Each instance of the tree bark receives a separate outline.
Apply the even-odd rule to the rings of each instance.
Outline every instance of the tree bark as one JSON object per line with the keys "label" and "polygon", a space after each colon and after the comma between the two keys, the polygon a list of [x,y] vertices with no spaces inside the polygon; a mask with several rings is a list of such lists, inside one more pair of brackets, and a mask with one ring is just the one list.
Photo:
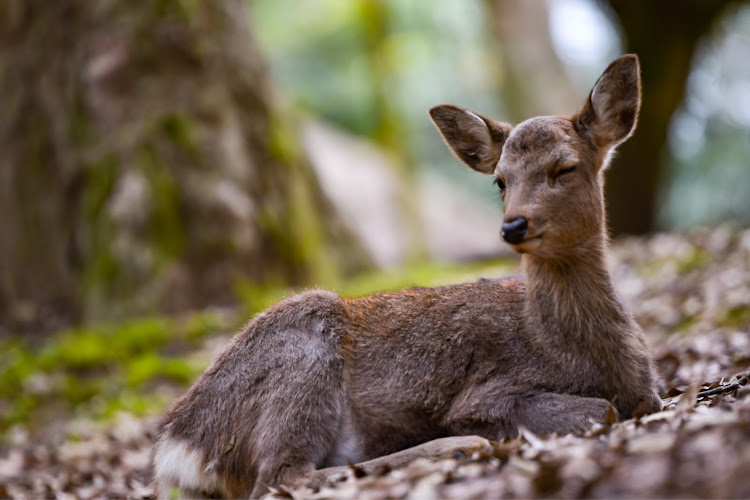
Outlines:
{"label": "tree bark", "polygon": [[85,319],[158,311],[175,311],[233,302],[232,288],[240,278],[267,283],[307,283],[360,268],[369,262],[359,245],[349,236],[323,196],[298,144],[293,125],[276,111],[265,65],[251,34],[243,1],[219,0],[208,2],[90,2],[86,0],[7,0],[0,5],[0,87],[4,108],[0,128],[0,322],[7,331],[50,330]]}
{"label": "tree bark", "polygon": [[607,191],[609,226],[613,234],[640,234],[650,232],[654,227],[659,185],[663,182],[667,140],[671,118],[684,99],[686,83],[696,47],[702,36],[706,34],[731,2],[711,0],[652,1],[648,0],[610,0],[609,3],[619,19],[624,33],[626,51],[638,53],[642,68],[643,98],[638,128],[635,135],[619,148],[614,167],[607,174]]}

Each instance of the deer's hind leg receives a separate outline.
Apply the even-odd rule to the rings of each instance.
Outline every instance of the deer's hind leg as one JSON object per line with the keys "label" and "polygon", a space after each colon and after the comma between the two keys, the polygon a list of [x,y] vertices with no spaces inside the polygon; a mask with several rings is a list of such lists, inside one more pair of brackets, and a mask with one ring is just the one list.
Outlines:
{"label": "deer's hind leg", "polygon": [[[340,298],[332,293],[315,291],[305,293],[286,301],[278,311],[272,312],[264,322],[267,328],[275,330],[267,345],[269,369],[262,386],[256,389],[262,392],[259,418],[253,430],[254,452],[257,474],[250,496],[254,498],[263,495],[269,488],[295,483],[298,478],[322,465],[334,447],[344,419],[345,396],[342,364],[335,330],[346,326],[339,322]],[[242,467],[244,460],[236,465]]]}
{"label": "deer's hind leg", "polygon": [[258,473],[250,498],[256,498],[267,492],[269,487],[287,486],[297,484],[299,480],[324,463],[325,459],[331,452],[341,425],[342,415],[343,395],[326,382],[334,382],[332,374],[324,369],[307,372],[309,379],[303,383],[297,382],[288,393],[288,399],[278,401],[273,413],[262,423],[264,440],[257,449]]}

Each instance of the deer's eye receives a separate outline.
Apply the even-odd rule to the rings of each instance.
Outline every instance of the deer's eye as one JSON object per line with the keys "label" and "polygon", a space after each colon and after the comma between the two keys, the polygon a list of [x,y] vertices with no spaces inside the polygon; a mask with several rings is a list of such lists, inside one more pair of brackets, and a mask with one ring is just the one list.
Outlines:
{"label": "deer's eye", "polygon": [[505,191],[506,187],[505,183],[502,179],[496,178],[495,178],[493,182],[493,184],[497,186],[499,189],[501,193]]}
{"label": "deer's eye", "polygon": [[554,175],[554,179],[557,179],[561,177],[569,174],[575,171],[576,169],[576,165],[568,167],[558,170]]}

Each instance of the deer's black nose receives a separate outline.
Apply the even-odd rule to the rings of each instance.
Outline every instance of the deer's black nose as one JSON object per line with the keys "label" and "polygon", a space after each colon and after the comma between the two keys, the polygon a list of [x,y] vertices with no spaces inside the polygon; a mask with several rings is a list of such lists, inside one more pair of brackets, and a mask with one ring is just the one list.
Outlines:
{"label": "deer's black nose", "polygon": [[502,223],[502,238],[507,242],[511,244],[517,244],[522,241],[527,233],[528,226],[528,222],[526,218],[521,216],[514,219],[514,220]]}

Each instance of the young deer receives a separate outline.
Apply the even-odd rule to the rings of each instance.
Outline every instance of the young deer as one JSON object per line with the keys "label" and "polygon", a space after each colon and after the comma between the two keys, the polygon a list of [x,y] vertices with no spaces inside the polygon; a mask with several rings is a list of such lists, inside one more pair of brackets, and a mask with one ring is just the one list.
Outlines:
{"label": "young deer", "polygon": [[634,131],[640,107],[639,63],[634,54],[616,59],[605,71],[578,112],[570,117],[535,117],[514,127],[449,104],[431,108],[431,117],[456,156],[476,171],[494,176],[505,206],[502,238],[521,254],[526,276],[380,294],[348,300],[328,291],[310,291],[288,298],[253,318],[187,393],[166,413],[153,452],[155,479],[161,496],[173,486],[190,496],[258,497],[274,486],[319,480],[337,469],[317,469],[367,460],[365,470],[386,462],[395,467],[415,458],[517,435],[521,426],[536,434],[572,432],[606,420],[613,405],[620,418],[660,410],[652,361],[641,331],[613,287],[605,262],[607,247],[602,176],[615,147]]}

